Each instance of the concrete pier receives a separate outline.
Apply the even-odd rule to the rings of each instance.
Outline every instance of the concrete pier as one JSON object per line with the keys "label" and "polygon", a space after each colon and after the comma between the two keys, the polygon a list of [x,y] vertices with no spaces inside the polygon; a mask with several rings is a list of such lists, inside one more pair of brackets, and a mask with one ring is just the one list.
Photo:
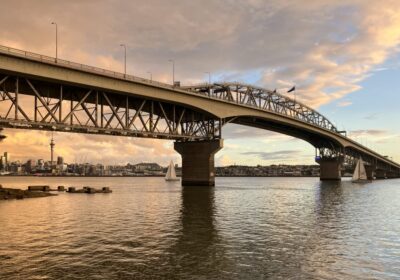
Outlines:
{"label": "concrete pier", "polygon": [[393,179],[398,177],[395,171],[389,171],[387,172],[386,173],[386,177],[389,179]]}
{"label": "concrete pier", "polygon": [[214,156],[223,146],[223,139],[216,139],[218,140],[202,141],[174,142],[174,148],[182,157],[182,186],[215,186],[215,177]]}
{"label": "concrete pier", "polygon": [[320,179],[321,181],[328,180],[341,180],[341,174],[342,160],[338,158],[319,158],[315,161],[320,165]]}
{"label": "concrete pier", "polygon": [[386,171],[385,171],[381,169],[377,169],[376,171],[375,169],[376,179],[386,179]]}
{"label": "concrete pier", "polygon": [[374,167],[376,166],[369,165],[365,165],[365,168],[368,181],[369,180],[373,180],[374,178],[374,172],[376,168]]}

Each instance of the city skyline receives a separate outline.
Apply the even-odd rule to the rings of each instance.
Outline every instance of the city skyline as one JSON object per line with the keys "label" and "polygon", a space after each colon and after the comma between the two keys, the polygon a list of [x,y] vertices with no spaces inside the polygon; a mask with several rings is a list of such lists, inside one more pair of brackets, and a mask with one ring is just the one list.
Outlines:
{"label": "city skyline", "polygon": [[[400,20],[398,14],[400,5],[394,1],[386,1],[384,5],[366,1],[350,1],[345,4],[324,2],[311,4],[305,9],[299,5],[286,6],[282,1],[272,1],[267,4],[261,1],[223,3],[210,1],[210,14],[204,14],[197,6],[199,2],[186,3],[178,1],[170,7],[161,1],[156,1],[152,13],[147,13],[148,6],[139,3],[114,6],[107,2],[87,2],[76,8],[76,1],[54,4],[48,0],[32,7],[27,0],[5,4],[0,23],[11,28],[1,31],[0,44],[49,55],[55,57],[55,42],[53,21],[58,23],[59,34],[58,57],[122,72],[124,71],[124,54],[119,43],[127,46],[127,73],[145,77],[151,72],[152,79],[171,83],[171,64],[168,60],[173,58],[176,78],[183,84],[211,81],[237,80],[262,86],[285,93],[292,85],[296,85],[296,98],[324,114],[341,129],[347,130],[350,137],[397,161],[400,161],[400,152],[396,145],[400,136],[400,131],[395,121],[400,115],[395,107],[400,99],[395,87],[397,77],[400,73],[399,60]],[[59,155],[70,161],[121,164],[134,161],[155,161],[165,164],[172,159],[180,164],[180,155],[174,152],[171,141],[58,133],[54,133]],[[229,125],[223,128],[225,147],[216,156],[216,165],[251,163],[253,165],[289,162],[309,164],[314,163],[314,150],[312,146],[300,140],[271,132],[234,125]],[[34,157],[44,158],[49,154],[48,146],[51,133],[7,129],[3,132],[9,137],[1,143],[3,148],[22,160]],[[28,17],[14,17],[13,11],[23,12],[29,10]],[[283,29],[279,26],[284,15],[285,19]],[[108,10],[112,10],[113,17],[107,17]],[[225,13],[217,13],[223,8]]]}

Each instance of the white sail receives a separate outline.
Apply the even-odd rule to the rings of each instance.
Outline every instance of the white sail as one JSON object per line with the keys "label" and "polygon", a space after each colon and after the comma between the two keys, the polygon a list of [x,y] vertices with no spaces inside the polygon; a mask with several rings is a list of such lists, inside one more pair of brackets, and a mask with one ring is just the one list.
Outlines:
{"label": "white sail", "polygon": [[365,167],[363,162],[362,159],[359,159],[356,166],[355,170],[353,174],[352,181],[361,181],[368,180]]}
{"label": "white sail", "polygon": [[180,179],[176,177],[176,175],[175,168],[173,162],[171,161],[168,168],[165,178],[166,181],[176,181]]}

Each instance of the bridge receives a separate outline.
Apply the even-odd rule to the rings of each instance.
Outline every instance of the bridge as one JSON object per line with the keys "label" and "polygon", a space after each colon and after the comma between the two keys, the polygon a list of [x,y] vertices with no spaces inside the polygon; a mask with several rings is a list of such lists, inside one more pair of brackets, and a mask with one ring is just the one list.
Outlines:
{"label": "bridge", "polygon": [[16,49],[0,46],[0,127],[80,133],[166,139],[175,140],[174,148],[182,157],[182,185],[214,185],[214,155],[223,147],[222,128],[226,123],[234,123],[278,132],[304,140],[315,147],[315,161],[320,164],[320,180],[340,180],[343,166],[352,164],[361,157],[366,163],[367,174],[370,179],[396,178],[400,176],[400,165],[349,138],[320,113],[304,104],[274,91],[239,83],[219,83],[190,86],[171,85],[33,53]]}

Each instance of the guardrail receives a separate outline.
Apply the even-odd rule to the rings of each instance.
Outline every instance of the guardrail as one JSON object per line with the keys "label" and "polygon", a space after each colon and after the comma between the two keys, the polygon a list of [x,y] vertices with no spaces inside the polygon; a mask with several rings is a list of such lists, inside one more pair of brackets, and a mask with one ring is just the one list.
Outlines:
{"label": "guardrail", "polygon": [[173,89],[174,87],[172,85],[135,76],[109,70],[101,68],[78,63],[62,59],[52,57],[31,52],[9,47],[3,46],[0,45],[0,52],[3,53],[21,57],[50,64],[58,65],[69,68],[93,73],[111,77],[120,79],[125,80],[143,83],[165,87]]}

